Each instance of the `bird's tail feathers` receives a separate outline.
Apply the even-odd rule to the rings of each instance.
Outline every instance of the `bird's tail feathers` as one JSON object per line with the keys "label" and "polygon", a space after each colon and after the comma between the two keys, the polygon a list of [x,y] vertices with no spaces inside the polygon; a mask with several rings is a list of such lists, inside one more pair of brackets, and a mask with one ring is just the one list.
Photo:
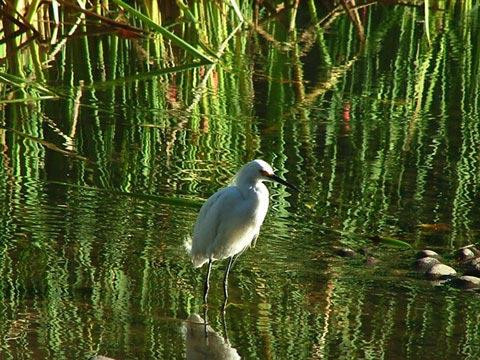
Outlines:
{"label": "bird's tail feathers", "polygon": [[187,252],[191,257],[193,265],[197,268],[200,267],[207,262],[208,262],[208,256],[207,259],[204,255],[200,254],[194,254],[192,251],[192,240],[191,236],[186,236],[184,239],[184,247]]}
{"label": "bird's tail feathers", "polygon": [[206,263],[208,262],[208,258],[205,258],[205,256],[199,255],[198,254],[192,256],[192,262],[195,268],[197,268],[201,267]]}
{"label": "bird's tail feathers", "polygon": [[192,238],[189,234],[188,236],[185,236],[184,241],[184,247],[188,254],[191,255],[192,255]]}

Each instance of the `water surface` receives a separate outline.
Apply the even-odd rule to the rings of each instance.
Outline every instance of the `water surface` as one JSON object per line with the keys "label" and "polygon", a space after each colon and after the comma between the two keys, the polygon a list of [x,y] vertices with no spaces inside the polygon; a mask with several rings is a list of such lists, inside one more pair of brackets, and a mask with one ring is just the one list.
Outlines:
{"label": "water surface", "polygon": [[[43,82],[56,94],[55,98],[25,102],[2,102],[0,116],[1,187],[0,280],[0,353],[2,359],[85,359],[98,354],[118,359],[193,358],[196,349],[223,358],[268,359],[454,359],[479,357],[480,307],[477,294],[430,283],[411,269],[416,249],[431,247],[442,253],[450,265],[458,266],[452,255],[455,248],[477,242],[479,225],[478,178],[480,172],[479,85],[477,52],[478,34],[477,14],[458,24],[455,19],[463,9],[451,9],[433,13],[431,46],[427,46],[421,23],[423,16],[416,7],[377,6],[362,13],[368,41],[363,49],[348,17],[342,15],[322,37],[311,43],[306,42],[308,10],[300,7],[295,31],[289,34],[281,18],[263,22],[263,32],[244,29],[232,39],[220,63],[211,69],[204,67],[159,76],[153,72],[163,65],[159,39],[128,40],[112,34],[70,37],[49,68],[42,68]],[[256,247],[245,253],[234,266],[230,279],[230,303],[224,319],[221,313],[224,261],[215,264],[211,280],[209,345],[199,335],[198,321],[204,318],[202,299],[204,269],[194,269],[183,247],[202,201],[229,181],[242,164],[254,158],[262,158],[301,190],[298,194],[271,184],[271,206]],[[43,60],[52,49],[30,46],[13,54],[23,71],[36,50]],[[411,244],[412,250],[372,241],[371,237],[397,239]],[[335,248],[351,247],[359,254],[351,259],[337,256]],[[2,85],[2,99],[20,96],[13,86]],[[140,56],[142,47],[155,60],[152,64]],[[365,252],[379,261],[368,267]]]}

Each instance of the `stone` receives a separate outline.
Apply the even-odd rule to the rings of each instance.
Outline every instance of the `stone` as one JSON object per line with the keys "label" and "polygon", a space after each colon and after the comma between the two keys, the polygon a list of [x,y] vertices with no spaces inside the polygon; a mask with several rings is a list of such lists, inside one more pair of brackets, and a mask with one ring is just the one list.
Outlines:
{"label": "stone", "polygon": [[462,248],[458,250],[456,255],[460,261],[466,261],[475,258],[475,253],[469,248]]}
{"label": "stone", "polygon": [[439,260],[433,257],[422,257],[424,258],[417,259],[414,264],[415,271],[416,270],[422,272],[426,272],[430,270],[434,265],[440,264]]}
{"label": "stone", "polygon": [[475,257],[480,257],[480,252],[476,247],[474,244],[469,244],[471,245],[464,246],[460,248],[460,250],[463,249],[468,249],[472,251],[474,253]]}
{"label": "stone", "polygon": [[480,250],[479,250],[474,246],[470,246],[472,247],[469,247],[475,255],[475,257],[480,257]]}
{"label": "stone", "polygon": [[456,271],[451,267],[444,264],[439,263],[434,265],[426,272],[427,277],[430,279],[446,279],[456,275]]}
{"label": "stone", "polygon": [[418,259],[428,257],[436,258],[440,258],[440,255],[436,252],[432,250],[426,249],[420,251],[416,254],[416,258]]}
{"label": "stone", "polygon": [[480,276],[480,258],[475,258],[470,260],[464,265],[466,266],[465,271],[465,275],[478,276]]}
{"label": "stone", "polygon": [[342,257],[354,257],[356,256],[356,252],[354,250],[347,248],[336,248],[335,251],[336,254]]}
{"label": "stone", "polygon": [[457,288],[466,290],[480,288],[480,278],[478,277],[464,275],[457,278],[452,279],[450,282],[451,285]]}

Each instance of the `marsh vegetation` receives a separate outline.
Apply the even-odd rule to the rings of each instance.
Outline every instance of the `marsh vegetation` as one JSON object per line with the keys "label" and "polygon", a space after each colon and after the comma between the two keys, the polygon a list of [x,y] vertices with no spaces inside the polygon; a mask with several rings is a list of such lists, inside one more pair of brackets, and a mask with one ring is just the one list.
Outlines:
{"label": "marsh vegetation", "polygon": [[[364,358],[480,358],[478,293],[433,286],[411,268],[416,249],[433,248],[450,262],[457,248],[479,242],[480,105],[480,30],[478,2],[468,0],[408,2],[304,1],[122,1],[10,0],[0,2],[0,224],[0,359],[85,359],[98,353],[115,358],[183,358],[190,350],[187,319],[202,313],[202,273],[193,268],[181,244],[191,231],[199,205],[250,159],[262,158],[302,191],[293,195],[279,187],[271,190],[271,208],[256,247],[235,263],[230,279],[230,302],[224,323],[219,310],[210,310],[210,331],[222,339],[228,331],[229,348],[243,358],[259,359]],[[218,309],[222,301],[221,271],[212,273],[211,309]],[[361,255],[347,259],[337,256],[336,247],[350,247]],[[364,266],[367,255],[379,260],[372,266]]]}

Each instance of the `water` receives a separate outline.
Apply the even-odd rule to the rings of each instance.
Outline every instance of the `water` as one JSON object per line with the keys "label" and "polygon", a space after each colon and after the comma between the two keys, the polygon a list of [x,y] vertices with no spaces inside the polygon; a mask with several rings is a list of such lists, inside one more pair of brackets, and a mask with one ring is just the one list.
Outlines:
{"label": "water", "polygon": [[[41,73],[56,99],[0,103],[1,203],[0,266],[0,354],[2,359],[85,359],[99,354],[117,359],[198,358],[200,352],[206,358],[285,359],[415,359],[472,359],[480,357],[478,294],[432,284],[411,269],[416,249],[431,247],[443,254],[447,263],[459,268],[452,251],[463,245],[478,242],[478,186],[480,137],[478,103],[478,61],[472,44],[478,43],[477,16],[469,15],[461,25],[452,26],[461,9],[432,13],[432,45],[428,48],[421,23],[423,15],[410,7],[371,7],[362,14],[368,41],[363,51],[348,17],[338,19],[320,41],[309,43],[308,11],[300,7],[297,29],[288,35],[281,18],[261,24],[278,42],[252,30],[243,30],[232,40],[220,64],[211,70],[205,90],[200,86],[208,67],[159,76],[154,74],[160,61],[149,63],[141,56],[143,48],[155,60],[160,41],[123,39],[111,34],[72,37]],[[183,247],[202,201],[228,182],[242,164],[258,156],[270,162],[280,175],[301,188],[297,194],[271,184],[271,207],[256,247],[245,253],[234,266],[230,279],[230,304],[223,318],[220,309],[223,299],[221,283],[226,262],[215,264],[211,280],[208,343],[202,335],[202,298],[204,270],[193,269]],[[33,44],[13,54],[19,68],[25,70],[33,53],[45,60],[51,49]],[[371,236],[410,243],[412,250],[372,241]],[[21,97],[17,87],[2,85],[2,100]],[[352,259],[337,256],[336,247],[351,247],[359,253]],[[44,90],[26,88],[28,97],[45,96]],[[379,261],[373,266],[367,265],[365,251]]]}

